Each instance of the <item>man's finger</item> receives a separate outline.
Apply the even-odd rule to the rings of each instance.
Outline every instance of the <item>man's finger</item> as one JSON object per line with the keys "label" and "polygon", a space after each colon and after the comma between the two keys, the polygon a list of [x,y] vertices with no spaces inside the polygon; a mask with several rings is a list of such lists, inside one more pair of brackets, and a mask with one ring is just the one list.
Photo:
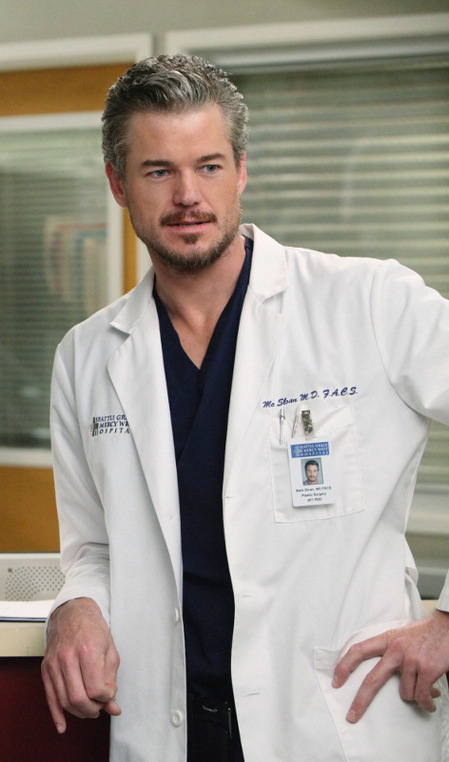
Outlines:
{"label": "man's finger", "polygon": [[400,693],[401,698],[405,701],[410,702],[415,702],[415,696],[417,679],[417,675],[416,670],[412,669],[404,671],[401,676]]}
{"label": "man's finger", "polygon": [[354,723],[358,721],[363,715],[372,702],[378,692],[397,669],[387,665],[384,661],[379,661],[377,665],[367,674],[360,687],[346,717],[349,722]]}
{"label": "man's finger", "polygon": [[419,707],[425,711],[432,713],[436,711],[436,705],[434,699],[440,695],[440,691],[430,682],[424,676],[418,675],[415,691],[415,700]]}
{"label": "man's finger", "polygon": [[57,732],[61,734],[65,732],[67,725],[63,709],[58,699],[51,676],[42,670],[42,675],[47,701],[52,718],[56,728]]}
{"label": "man's finger", "polygon": [[355,644],[351,647],[338,663],[335,669],[332,684],[334,688],[339,688],[346,682],[352,672],[366,659],[383,656],[388,646],[387,633],[382,634],[368,639]]}
{"label": "man's finger", "polygon": [[72,656],[68,659],[67,656],[63,659],[59,659],[53,667],[50,667],[50,673],[58,700],[63,709],[81,718],[97,718],[104,702],[113,697],[108,695],[103,702],[90,697],[87,693],[79,661]]}
{"label": "man's finger", "polygon": [[117,685],[116,681],[119,662],[119,657],[111,638],[105,655],[91,654],[84,654],[80,665],[87,695],[93,700],[103,704],[107,704],[114,701],[117,690]]}
{"label": "man's finger", "polygon": [[121,709],[117,702],[113,700],[103,705],[103,710],[112,716],[119,716],[121,713]]}

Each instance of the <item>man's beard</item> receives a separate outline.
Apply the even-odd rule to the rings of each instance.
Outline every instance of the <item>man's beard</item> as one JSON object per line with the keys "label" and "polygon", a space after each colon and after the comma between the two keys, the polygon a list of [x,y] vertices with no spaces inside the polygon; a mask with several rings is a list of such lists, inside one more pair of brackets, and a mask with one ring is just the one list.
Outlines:
{"label": "man's beard", "polygon": [[[173,269],[180,273],[196,273],[209,267],[221,257],[235,239],[239,231],[240,217],[240,206],[239,213],[233,223],[225,225],[221,238],[212,243],[211,247],[206,251],[192,249],[188,255],[180,254],[175,250],[166,246],[156,237],[150,238],[136,231],[138,236],[146,246],[150,253],[154,253],[160,260]],[[162,226],[172,224],[180,223],[184,221],[209,222],[215,223],[217,219],[213,213],[205,214],[191,212],[187,215],[180,212],[164,216],[161,221]],[[191,233],[186,233],[181,237],[184,243],[193,246],[197,243],[199,236],[193,229]]]}

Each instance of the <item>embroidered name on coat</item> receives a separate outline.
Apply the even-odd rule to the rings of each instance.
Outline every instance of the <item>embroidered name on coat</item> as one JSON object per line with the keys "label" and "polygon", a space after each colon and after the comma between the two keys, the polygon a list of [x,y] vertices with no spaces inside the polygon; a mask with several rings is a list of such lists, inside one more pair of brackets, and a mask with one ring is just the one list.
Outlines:
{"label": "embroidered name on coat", "polygon": [[301,393],[298,396],[290,398],[285,397],[281,397],[276,400],[265,400],[261,403],[263,408],[283,407],[292,404],[320,398],[352,396],[358,394],[357,386],[345,386],[340,388],[330,388]]}

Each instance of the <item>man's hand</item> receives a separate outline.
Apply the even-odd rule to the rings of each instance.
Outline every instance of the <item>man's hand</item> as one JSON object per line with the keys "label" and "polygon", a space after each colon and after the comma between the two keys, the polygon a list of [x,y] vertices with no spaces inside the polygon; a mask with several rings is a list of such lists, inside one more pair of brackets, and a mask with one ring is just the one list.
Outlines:
{"label": "man's hand", "polygon": [[441,694],[433,684],[449,670],[449,613],[436,611],[427,618],[368,639],[352,646],[337,665],[334,673],[333,686],[338,689],[345,683],[349,676],[365,659],[380,656],[380,660],[365,678],[347,714],[347,721],[354,723],[360,719],[380,689],[394,673],[401,673],[400,696],[405,701],[416,702],[421,709],[432,713],[437,709],[434,700]]}
{"label": "man's hand", "polygon": [[119,658],[108,627],[96,603],[90,598],[79,598],[67,602],[54,611],[50,621],[48,641],[45,657],[42,664],[42,674],[47,700],[54,723],[58,732],[63,733],[66,729],[65,710],[81,718],[97,718],[102,708],[111,715],[119,715],[121,711],[115,699],[117,689],[116,680]]}

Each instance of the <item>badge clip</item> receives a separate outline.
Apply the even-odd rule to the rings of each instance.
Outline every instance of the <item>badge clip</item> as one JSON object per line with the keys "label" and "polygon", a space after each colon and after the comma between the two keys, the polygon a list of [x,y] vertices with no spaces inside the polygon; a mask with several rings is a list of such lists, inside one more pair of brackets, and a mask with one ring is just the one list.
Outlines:
{"label": "badge clip", "polygon": [[304,430],[305,435],[309,435],[313,434],[314,428],[313,430],[313,425],[310,410],[301,410],[301,418]]}
{"label": "badge clip", "polygon": [[283,434],[285,419],[286,417],[284,408],[281,408],[279,414],[279,444],[283,444],[284,439],[283,438]]}

